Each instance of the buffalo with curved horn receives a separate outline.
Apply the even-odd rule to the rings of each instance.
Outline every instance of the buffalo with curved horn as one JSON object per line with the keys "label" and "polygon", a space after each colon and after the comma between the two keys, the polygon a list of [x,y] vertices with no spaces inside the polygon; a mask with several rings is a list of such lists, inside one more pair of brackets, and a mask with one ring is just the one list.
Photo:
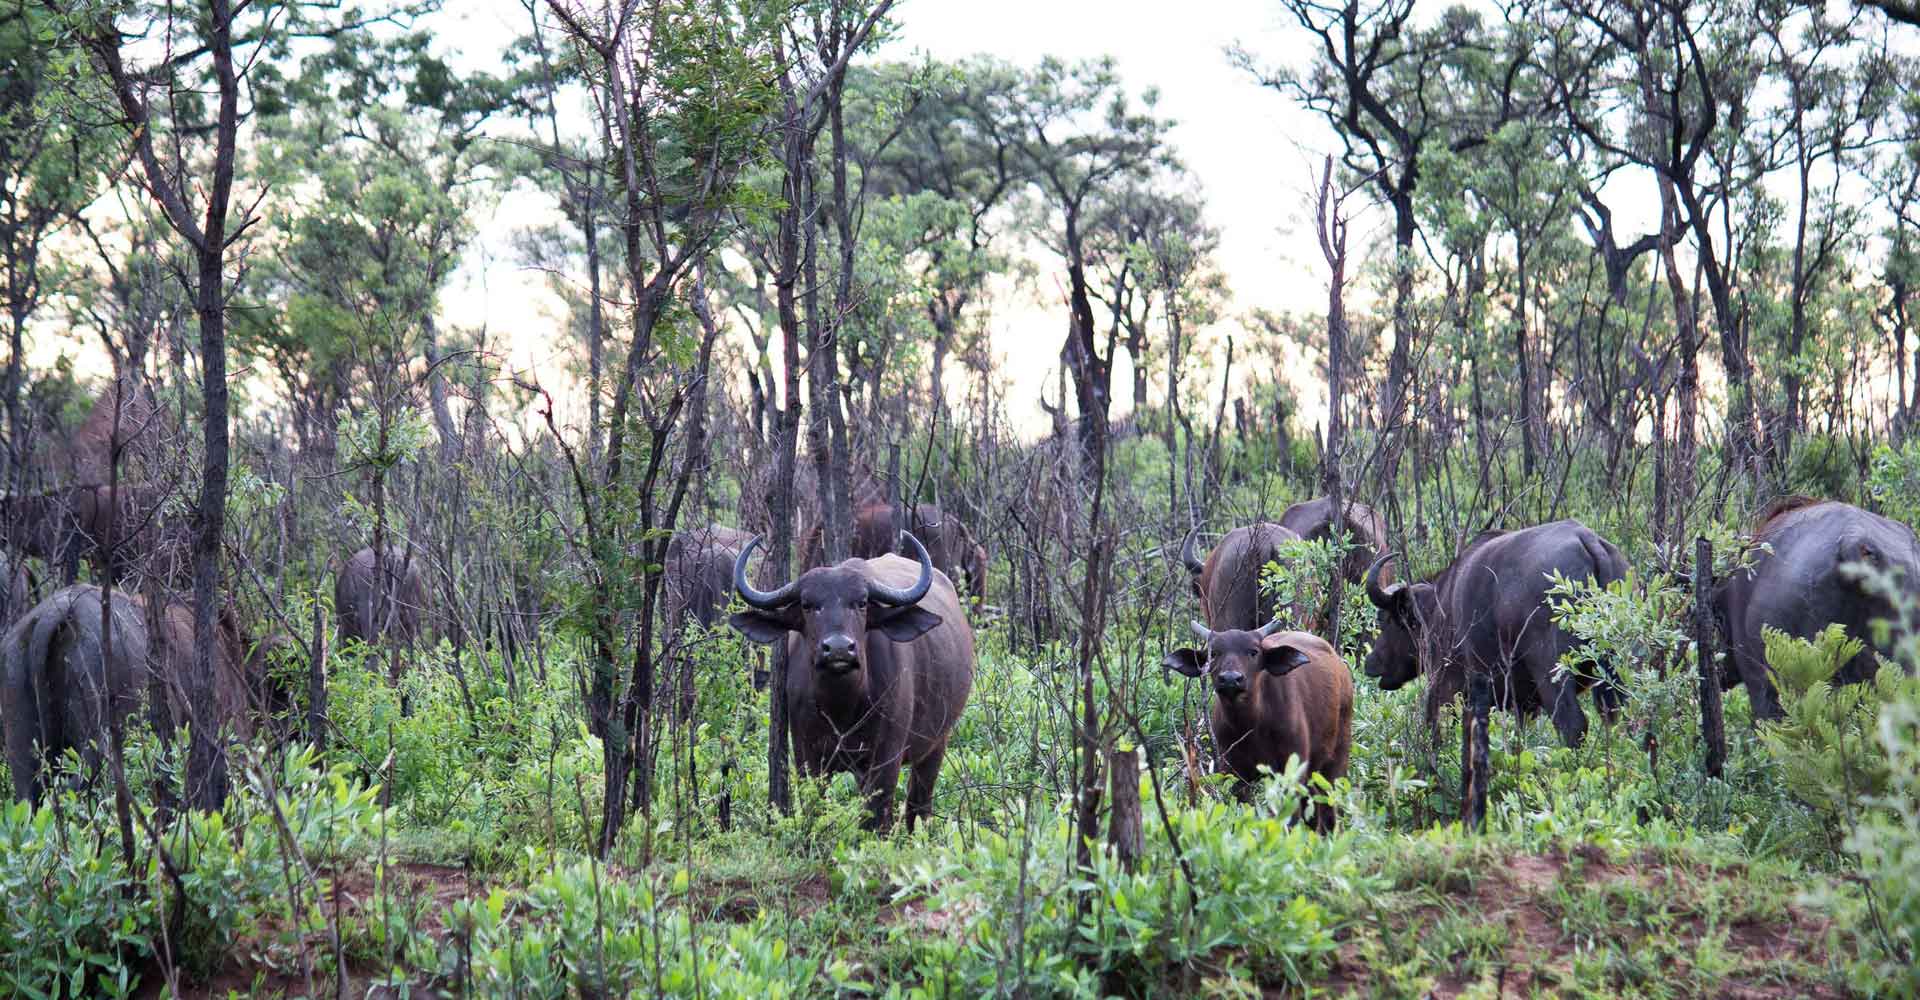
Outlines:
{"label": "buffalo with curved horn", "polygon": [[1208,626],[1215,629],[1251,629],[1277,616],[1271,597],[1260,585],[1260,573],[1266,563],[1277,560],[1281,544],[1301,538],[1294,530],[1268,521],[1233,529],[1220,539],[1202,562],[1195,550],[1196,534],[1190,531],[1182,545],[1181,559],[1191,575],[1193,587],[1201,602],[1202,614]]}
{"label": "buffalo with curved horn", "polygon": [[1486,671],[1492,676],[1496,705],[1523,715],[1545,709],[1568,747],[1580,744],[1588,724],[1576,696],[1597,683],[1596,696],[1603,714],[1611,719],[1618,706],[1619,691],[1606,677],[1611,665],[1596,664],[1569,676],[1556,676],[1556,664],[1577,642],[1555,623],[1546,597],[1552,575],[1607,584],[1624,578],[1628,566],[1617,548],[1577,521],[1565,520],[1515,531],[1484,531],[1468,542],[1450,566],[1427,581],[1382,586],[1382,569],[1398,555],[1390,551],[1374,560],[1365,577],[1366,595],[1381,612],[1378,635],[1363,668],[1387,690],[1395,690],[1424,673],[1429,681],[1424,712],[1430,731],[1437,731],[1439,709],[1463,691],[1469,671]]}
{"label": "buffalo with curved horn", "polygon": [[814,775],[844,771],[854,774],[868,800],[870,829],[890,827],[898,776],[903,765],[912,768],[905,812],[908,827],[930,816],[934,788],[951,731],[965,706],[973,681],[974,639],[952,582],[934,567],[925,547],[910,533],[902,533],[917,560],[889,554],[870,559],[848,559],[834,566],[815,568],[768,592],[747,583],[746,566],[762,539],[753,537],[734,562],[733,587],[750,609],[731,616],[731,625],[754,642],[770,643],[784,638],[789,647],[785,692],[794,756],[802,774]]}

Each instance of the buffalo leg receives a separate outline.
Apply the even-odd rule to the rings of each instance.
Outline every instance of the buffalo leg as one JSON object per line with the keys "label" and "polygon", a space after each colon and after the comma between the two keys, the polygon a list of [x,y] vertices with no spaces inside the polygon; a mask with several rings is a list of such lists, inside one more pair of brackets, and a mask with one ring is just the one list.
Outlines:
{"label": "buffalo leg", "polygon": [[901,765],[900,755],[896,754],[869,767],[861,783],[868,804],[869,814],[863,826],[870,831],[885,832],[890,829],[893,820],[894,802]]}
{"label": "buffalo leg", "polygon": [[1535,658],[1528,666],[1543,706],[1548,708],[1550,717],[1564,744],[1569,747],[1577,747],[1583,741],[1588,721],[1579,705],[1577,689],[1571,678],[1554,678],[1555,659]]}
{"label": "buffalo leg", "polygon": [[1777,693],[1771,681],[1764,656],[1740,643],[1734,647],[1733,654],[1734,663],[1740,678],[1748,692],[1754,720],[1777,718],[1783,714]]}
{"label": "buffalo leg", "polygon": [[1441,712],[1447,704],[1459,696],[1463,689],[1464,672],[1457,662],[1445,666],[1429,674],[1429,684],[1425,704],[1425,717],[1431,746],[1439,746],[1439,720]]}
{"label": "buffalo leg", "polygon": [[943,744],[911,765],[905,815],[907,831],[911,832],[919,820],[931,819],[934,788],[943,760],[946,748]]}

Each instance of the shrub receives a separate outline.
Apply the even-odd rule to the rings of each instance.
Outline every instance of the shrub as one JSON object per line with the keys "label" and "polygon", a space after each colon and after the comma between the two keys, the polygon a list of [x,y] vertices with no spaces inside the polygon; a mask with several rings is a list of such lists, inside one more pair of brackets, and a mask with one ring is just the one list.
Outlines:
{"label": "shrub", "polygon": [[[145,805],[136,805],[136,870],[128,872],[111,799],[101,791],[67,792],[38,810],[17,802],[0,809],[0,891],[8,903],[0,912],[0,992],[26,997],[126,996],[138,988],[142,970],[156,959],[168,958],[192,977],[204,977],[221,966],[244,933],[272,924],[294,939],[319,922],[319,886],[290,873],[363,850],[385,819],[372,789],[349,781],[343,768],[322,770],[311,750],[299,747],[272,760],[247,763],[244,782],[221,811],[183,813],[170,822]],[[179,880],[173,880],[141,831],[155,830]],[[171,914],[179,921],[162,928]]]}

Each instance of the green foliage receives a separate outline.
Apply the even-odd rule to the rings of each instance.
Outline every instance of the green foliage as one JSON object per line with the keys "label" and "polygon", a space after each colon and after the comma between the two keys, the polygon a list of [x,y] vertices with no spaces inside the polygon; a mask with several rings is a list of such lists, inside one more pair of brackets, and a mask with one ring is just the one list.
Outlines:
{"label": "green foliage", "polygon": [[[1021,827],[1006,833],[992,832],[902,868],[896,897],[915,915],[892,932],[916,939],[916,975],[926,996],[958,995],[1010,989],[1037,996],[1153,995],[1177,989],[1184,975],[1221,966],[1249,965],[1296,986],[1320,969],[1336,947],[1330,901],[1377,891],[1380,884],[1361,870],[1343,837],[1320,837],[1286,821],[1292,797],[1284,786],[1255,810],[1217,802],[1173,811],[1171,819],[1178,852],[1156,835],[1138,871],[1128,872],[1109,854],[1096,850],[1092,868],[1063,876],[1063,853],[1072,839],[1068,818],[1036,818],[1030,803]],[[937,923],[943,933],[929,935],[924,925]]]}
{"label": "green foliage", "polygon": [[52,808],[36,810],[19,800],[0,810],[0,887],[9,903],[0,913],[0,980],[10,993],[25,997],[130,995],[138,981],[137,958],[152,951],[153,916],[150,902],[126,894],[133,877],[119,856],[107,853],[98,832],[91,843],[77,850],[61,820],[77,820],[77,834],[114,828],[104,800],[97,800],[87,810],[69,809],[64,817]]}
{"label": "green foliage", "polygon": [[[283,926],[293,939],[319,922],[320,885],[288,883],[290,871],[364,853],[386,820],[372,789],[348,780],[344,767],[325,767],[309,748],[248,764],[245,782],[220,813],[187,813],[170,820],[144,803],[136,827],[137,868],[127,868],[110,795],[69,791],[37,810],[20,801],[0,808],[0,887],[9,902],[0,912],[0,982],[9,994],[30,997],[131,996],[162,947],[193,975],[204,975],[222,966],[242,937],[269,925]],[[179,881],[170,878],[151,842],[138,831],[155,830]],[[162,924],[177,912],[182,919],[163,929]]]}
{"label": "green foliage", "polygon": [[[574,693],[562,679],[568,662],[557,662],[547,684],[523,678],[520,691],[507,688],[501,669],[468,660],[467,690],[472,699],[471,714],[459,680],[444,663],[445,646],[433,651],[406,671],[397,687],[387,682],[386,649],[355,644],[334,654],[328,712],[338,734],[338,755],[390,789],[400,822],[434,830],[444,853],[482,867],[498,865],[524,847],[584,849],[591,841],[589,817],[598,818],[601,792],[599,743],[585,732]],[[402,712],[403,695],[413,711]]]}
{"label": "green foliage", "polygon": [[1847,637],[1844,627],[1834,624],[1810,642],[1770,629],[1763,630],[1767,659],[1779,689],[1784,718],[1764,725],[1760,735],[1780,769],[1781,778],[1794,797],[1815,811],[1829,825],[1835,850],[1857,818],[1861,799],[1884,794],[1888,781],[1888,764],[1875,730],[1880,708],[1905,694],[1920,695],[1916,682],[1896,669],[1880,669],[1871,682],[1835,685],[1833,678],[1864,646],[1864,641]]}
{"label": "green foliage", "polygon": [[690,917],[689,873],[682,869],[657,877],[624,877],[582,861],[540,875],[522,892],[493,891],[484,900],[456,903],[447,911],[446,924],[453,930],[443,954],[445,983],[462,996],[532,998],[644,995],[672,997],[746,996],[784,998],[869,986],[845,958],[809,953],[791,946],[770,913],[720,933],[698,928]]}
{"label": "green foliage", "polygon": [[1787,492],[1852,502],[1860,498],[1860,474],[1854,460],[1852,443],[1843,438],[1830,435],[1809,435],[1797,443],[1792,455]]}
{"label": "green foliage", "polygon": [[[1342,563],[1356,543],[1343,531],[1338,539],[1290,540],[1281,543],[1274,559],[1261,568],[1260,586],[1289,628],[1306,629],[1312,621],[1319,621],[1329,603],[1331,583],[1339,577]],[[1366,597],[1364,587],[1346,584],[1341,587],[1341,633],[1333,643],[1337,649],[1350,650],[1357,647],[1361,637],[1370,634],[1377,620],[1378,611]]]}
{"label": "green foliage", "polygon": [[1880,910],[1869,915],[1883,957],[1864,971],[1866,992],[1910,996],[1920,992],[1920,965],[1914,961],[1920,950],[1920,690],[1909,684],[1901,697],[1887,702],[1881,709],[1875,733],[1879,751],[1885,755],[1885,790],[1865,800],[1872,807],[1849,837],[1847,847],[1859,857],[1862,877],[1873,887]]}
{"label": "green foliage", "polygon": [[353,465],[364,465],[387,471],[403,462],[417,457],[433,443],[432,430],[424,414],[414,408],[403,408],[389,413],[343,406],[340,412],[340,434],[349,462]]}
{"label": "green foliage", "polygon": [[1884,444],[1875,447],[1865,490],[1884,515],[1906,524],[1920,523],[1920,437],[1910,438],[1897,448]]}

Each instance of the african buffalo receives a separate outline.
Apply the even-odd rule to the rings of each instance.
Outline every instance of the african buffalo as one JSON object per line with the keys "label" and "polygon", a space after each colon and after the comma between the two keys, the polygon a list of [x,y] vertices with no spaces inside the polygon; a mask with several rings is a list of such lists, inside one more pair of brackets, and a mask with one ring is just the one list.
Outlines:
{"label": "african buffalo", "polygon": [[54,471],[75,487],[105,486],[117,480],[124,485],[148,479],[148,465],[163,449],[163,436],[168,432],[166,413],[149,387],[125,376],[118,376],[99,392],[85,417],[67,441]]}
{"label": "african buffalo", "polygon": [[[1342,575],[1347,582],[1360,583],[1369,565],[1387,548],[1387,526],[1383,517],[1371,507],[1349,500],[1342,526],[1348,536],[1347,542],[1350,546],[1341,563]],[[1336,520],[1331,498],[1321,497],[1290,506],[1281,516],[1278,524],[1293,531],[1303,540],[1313,542],[1333,538]]]}
{"label": "african buffalo", "polygon": [[1722,675],[1726,687],[1745,682],[1756,718],[1778,717],[1782,710],[1765,660],[1762,627],[1771,627],[1805,640],[1836,623],[1870,645],[1836,674],[1837,682],[1856,682],[1870,678],[1878,668],[1876,654],[1890,651],[1875,643],[1873,620],[1897,620],[1896,610],[1884,595],[1867,590],[1854,565],[1896,573],[1900,589],[1911,597],[1920,597],[1920,543],[1910,527],[1845,503],[1792,496],[1770,506],[1757,520],[1753,541],[1771,546],[1749,567],[1731,573],[1714,587],[1713,606],[1729,644],[1733,669]]}
{"label": "african buffalo", "polygon": [[[71,571],[83,557],[93,564],[97,573],[125,582],[141,575],[167,586],[186,588],[191,572],[190,528],[187,517],[169,516],[163,509],[176,492],[159,486],[122,484],[77,486],[0,499],[0,519],[10,548]],[[110,567],[106,557],[110,547],[113,556]]]}
{"label": "african buffalo", "polygon": [[[1367,595],[1380,610],[1379,633],[1365,663],[1365,673],[1378,679],[1383,689],[1395,690],[1424,672],[1430,681],[1424,710],[1430,731],[1437,730],[1440,709],[1463,690],[1470,670],[1487,670],[1493,679],[1496,704],[1525,715],[1546,707],[1563,741],[1571,747],[1582,741],[1588,723],[1576,699],[1609,665],[1596,664],[1572,678],[1555,678],[1555,665],[1576,640],[1554,623],[1546,599],[1550,573],[1607,584],[1625,577],[1626,561],[1614,546],[1575,520],[1565,520],[1515,531],[1486,531],[1469,541],[1449,567],[1427,581],[1382,587],[1379,570],[1396,555],[1390,552],[1376,559],[1366,576]],[[1617,705],[1617,690],[1604,680],[1596,694],[1604,714],[1610,719]]]}
{"label": "african buffalo", "polygon": [[[695,699],[695,662],[680,639],[689,619],[706,629],[713,627],[732,598],[732,563],[753,537],[747,533],[717,524],[677,532],[669,541],[664,563],[664,588],[665,628],[673,640],[673,654],[680,669],[666,679],[678,690],[674,700],[681,720],[692,717]],[[763,673],[755,672],[755,688],[763,687]]]}
{"label": "african buffalo", "polygon": [[[1191,678],[1211,674],[1216,695],[1210,713],[1210,727],[1219,763],[1237,777],[1236,787],[1243,798],[1249,796],[1262,766],[1278,773],[1292,756],[1306,764],[1309,773],[1332,781],[1346,774],[1350,750],[1354,691],[1350,671],[1328,642],[1305,632],[1281,631],[1277,621],[1255,630],[1211,630],[1197,622],[1191,626],[1203,645],[1198,648],[1178,648],[1165,655],[1163,665]],[[1335,818],[1331,808],[1317,810],[1312,822],[1316,830],[1331,830]]]}
{"label": "african buffalo", "polygon": [[336,572],[334,598],[342,638],[371,643],[382,637],[389,637],[403,645],[409,645],[419,638],[425,593],[417,556],[411,547],[387,546],[385,557],[377,568],[374,549],[370,546],[355,552],[343,569]]}
{"label": "african buffalo", "polygon": [[[36,802],[44,788],[42,760],[55,760],[68,749],[77,749],[89,774],[98,769],[110,714],[122,719],[148,698],[151,680],[158,680],[164,700],[155,716],[177,724],[190,718],[179,679],[192,665],[195,649],[192,612],[176,602],[155,611],[137,594],[116,592],[111,596],[111,619],[103,617],[104,592],[90,584],[63,588],[28,612],[0,638],[0,724],[4,724],[7,756],[16,796]],[[223,615],[216,634],[214,692],[218,722],[242,738],[252,735],[254,686],[245,675],[237,628],[230,614]],[[101,628],[110,619],[110,634]]]}
{"label": "african buffalo", "polygon": [[668,620],[676,630],[689,615],[704,627],[711,627],[731,599],[731,574],[734,561],[752,538],[747,532],[715,524],[677,532],[669,542],[664,563],[665,604]]}
{"label": "african buffalo", "polygon": [[1301,538],[1291,529],[1269,522],[1261,522],[1237,528],[1224,535],[1202,562],[1194,552],[1195,535],[1190,532],[1183,544],[1181,558],[1191,575],[1207,626],[1217,630],[1255,628],[1276,618],[1271,596],[1259,585],[1263,566],[1277,558],[1281,544]]}
{"label": "african buffalo", "polygon": [[[977,605],[985,600],[989,556],[959,517],[932,503],[914,504],[910,521],[897,518],[894,506],[883,501],[855,507],[850,552],[854,558],[872,558],[899,551],[899,531],[906,530],[922,539],[935,566],[969,596],[969,605]],[[802,558],[808,566],[825,565],[826,558],[819,525],[807,532]]]}
{"label": "african buffalo", "polygon": [[965,705],[973,681],[974,639],[951,581],[936,569],[917,536],[905,535],[918,563],[890,554],[813,569],[769,593],[756,590],[746,580],[746,565],[761,541],[756,536],[735,560],[733,586],[751,610],[732,615],[731,625],[754,642],[768,643],[787,638],[788,663],[784,695],[791,726],[793,751],[801,773],[812,775],[844,771],[854,774],[868,800],[868,828],[883,830],[891,826],[896,785],[901,766],[912,767],[905,814],[908,828],[931,814],[933,792],[951,731]]}
{"label": "african buffalo", "polygon": [[[936,568],[945,574],[977,604],[985,599],[988,561],[987,552],[958,516],[934,503],[913,504],[911,520],[901,528],[923,539]],[[870,557],[897,550],[892,530],[893,524],[890,508],[884,505],[865,507],[856,512],[856,556]],[[861,551],[861,545],[876,540],[876,534],[885,538],[876,550]]]}

